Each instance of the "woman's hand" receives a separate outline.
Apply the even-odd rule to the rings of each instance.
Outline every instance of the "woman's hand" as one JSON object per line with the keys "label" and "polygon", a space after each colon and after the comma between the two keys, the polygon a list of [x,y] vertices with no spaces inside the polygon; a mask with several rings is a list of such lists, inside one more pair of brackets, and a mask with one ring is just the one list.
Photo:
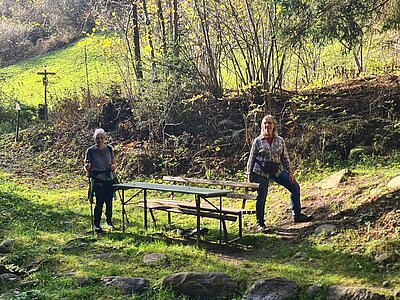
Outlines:
{"label": "woman's hand", "polygon": [[249,173],[247,179],[247,180],[249,183],[253,183],[253,174],[251,173]]}
{"label": "woman's hand", "polygon": [[112,161],[110,168],[112,172],[113,171],[116,169],[116,165],[115,161]]}
{"label": "woman's hand", "polygon": [[88,177],[90,177],[91,167],[91,165],[88,161],[84,166],[84,168],[86,172]]}
{"label": "woman's hand", "polygon": [[292,182],[292,184],[296,182],[296,180],[292,170],[289,170],[288,175],[289,173],[289,180],[291,184]]}

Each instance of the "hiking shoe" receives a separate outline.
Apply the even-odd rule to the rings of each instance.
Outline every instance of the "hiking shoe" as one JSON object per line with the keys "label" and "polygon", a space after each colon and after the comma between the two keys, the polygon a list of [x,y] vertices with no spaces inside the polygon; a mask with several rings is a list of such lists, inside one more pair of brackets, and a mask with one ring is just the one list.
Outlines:
{"label": "hiking shoe", "polygon": [[103,231],[101,227],[99,226],[94,225],[94,232],[97,233],[102,233]]}
{"label": "hiking shoe", "polygon": [[108,230],[113,230],[115,228],[112,222],[108,222],[107,221],[106,226]]}
{"label": "hiking shoe", "polygon": [[294,222],[297,223],[306,222],[310,222],[312,220],[312,216],[308,216],[306,215],[301,213],[300,215],[296,216],[294,216]]}

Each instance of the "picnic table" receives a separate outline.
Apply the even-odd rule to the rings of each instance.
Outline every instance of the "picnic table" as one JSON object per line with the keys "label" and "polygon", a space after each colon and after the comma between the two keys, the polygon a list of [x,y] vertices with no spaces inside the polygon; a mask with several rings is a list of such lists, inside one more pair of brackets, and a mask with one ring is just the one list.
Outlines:
{"label": "picnic table", "polygon": [[[147,198],[148,191],[157,191],[171,193],[193,194],[195,198],[196,210],[196,243],[199,247],[200,239],[200,219],[203,215],[207,217],[201,209],[202,200],[213,206],[216,210],[217,213],[213,213],[213,217],[218,218],[218,213],[220,220],[224,218],[222,211],[222,197],[230,193],[229,190],[210,188],[169,184],[142,182],[132,182],[128,183],[121,183],[112,185],[115,191],[121,191],[120,196],[122,207],[122,224],[123,232],[125,232],[125,206],[130,202],[141,194],[143,194],[144,222],[144,228],[147,229],[148,225],[148,219],[147,215],[148,211]],[[207,198],[215,198],[219,196],[219,207],[212,204]],[[125,191],[129,190],[139,190],[131,196],[126,198]],[[222,230],[221,221],[220,222],[220,235],[222,235]]]}

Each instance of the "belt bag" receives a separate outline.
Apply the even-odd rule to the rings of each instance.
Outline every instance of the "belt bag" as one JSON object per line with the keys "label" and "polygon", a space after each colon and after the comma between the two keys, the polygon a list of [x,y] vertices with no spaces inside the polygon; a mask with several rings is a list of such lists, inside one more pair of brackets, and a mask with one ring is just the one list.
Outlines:
{"label": "belt bag", "polygon": [[107,176],[108,180],[113,182],[114,183],[118,183],[118,180],[114,172],[112,172],[110,168],[106,168],[108,169],[102,171],[98,171],[92,170],[91,172],[91,176],[92,178],[96,178],[99,175],[104,173]]}
{"label": "belt bag", "polygon": [[270,175],[274,175],[279,169],[279,165],[281,164],[271,161],[262,162],[258,160],[256,160],[254,161],[258,164],[262,171]]}

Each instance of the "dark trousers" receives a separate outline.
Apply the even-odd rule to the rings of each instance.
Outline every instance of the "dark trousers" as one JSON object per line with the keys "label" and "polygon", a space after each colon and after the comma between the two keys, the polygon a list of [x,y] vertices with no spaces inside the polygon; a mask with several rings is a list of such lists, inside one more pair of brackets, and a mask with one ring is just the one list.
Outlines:
{"label": "dark trousers", "polygon": [[264,212],[266,199],[268,192],[269,181],[271,180],[285,187],[290,193],[290,197],[292,213],[293,216],[297,216],[301,214],[300,193],[300,187],[297,182],[291,183],[287,172],[283,171],[279,176],[271,176],[271,179],[254,173],[253,176],[254,182],[260,183],[259,188],[257,192],[256,209],[256,222],[260,225],[264,225]]}
{"label": "dark trousers", "polygon": [[112,181],[106,181],[95,179],[94,188],[94,192],[96,200],[95,204],[94,213],[94,226],[100,227],[101,216],[102,214],[104,202],[106,207],[105,213],[106,217],[106,222],[111,224],[112,218],[112,200],[113,198]]}

